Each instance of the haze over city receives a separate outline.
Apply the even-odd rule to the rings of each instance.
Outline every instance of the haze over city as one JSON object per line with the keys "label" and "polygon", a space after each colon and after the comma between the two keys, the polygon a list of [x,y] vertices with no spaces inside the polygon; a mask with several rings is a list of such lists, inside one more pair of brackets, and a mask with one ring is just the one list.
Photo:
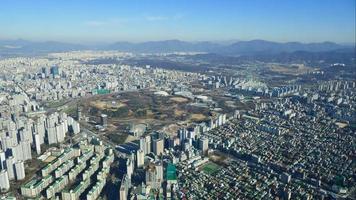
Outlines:
{"label": "haze over city", "polygon": [[209,200],[213,199],[282,200],[356,200],[356,145],[356,89],[355,0],[116,0],[1,0],[0,5],[0,200],[34,199],[79,200]]}

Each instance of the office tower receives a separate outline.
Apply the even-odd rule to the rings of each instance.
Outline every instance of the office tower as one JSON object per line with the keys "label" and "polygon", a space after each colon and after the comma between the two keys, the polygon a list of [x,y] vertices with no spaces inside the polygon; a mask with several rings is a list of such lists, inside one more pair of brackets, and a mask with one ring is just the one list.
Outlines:
{"label": "office tower", "polygon": [[157,155],[159,155],[163,154],[164,148],[164,140],[162,139],[156,139],[155,141],[154,139],[153,146],[153,152]]}
{"label": "office tower", "polygon": [[53,77],[60,75],[59,74],[59,67],[57,66],[53,66],[50,68],[50,72]]}
{"label": "office tower", "polygon": [[10,189],[10,185],[7,171],[6,170],[2,170],[0,173],[0,190],[5,190],[5,191],[9,189]]}
{"label": "office tower", "polygon": [[178,129],[178,135],[182,146],[182,143],[183,145],[185,138],[186,140],[186,129],[180,129],[179,131]]}
{"label": "office tower", "polygon": [[169,142],[168,140],[169,144],[169,148],[173,148],[177,146],[179,146],[179,144],[180,142],[178,137],[176,136],[169,138]]}
{"label": "office tower", "polygon": [[16,180],[23,180],[25,177],[25,170],[24,163],[23,161],[19,161],[14,164],[14,165]]}
{"label": "office tower", "polygon": [[101,120],[101,124],[103,127],[107,127],[107,122],[108,118],[107,120],[108,116],[105,114],[101,114],[100,119]]}
{"label": "office tower", "polygon": [[141,149],[137,151],[136,153],[137,161],[137,165],[135,165],[139,168],[143,167],[144,165],[144,155],[145,157],[143,150],[141,150]]}
{"label": "office tower", "polygon": [[191,139],[195,139],[196,135],[195,131],[194,130],[190,130],[189,132],[188,130],[188,137],[186,138]]}
{"label": "office tower", "polygon": [[199,148],[203,153],[204,154],[207,152],[208,148],[209,140],[207,138],[201,137],[199,140]]}

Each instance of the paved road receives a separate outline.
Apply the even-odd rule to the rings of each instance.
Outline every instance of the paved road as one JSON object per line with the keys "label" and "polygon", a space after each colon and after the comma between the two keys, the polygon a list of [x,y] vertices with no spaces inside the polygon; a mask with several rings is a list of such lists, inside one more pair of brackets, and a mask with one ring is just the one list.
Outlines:
{"label": "paved road", "polygon": [[87,135],[95,138],[99,138],[103,143],[103,144],[108,146],[112,148],[117,156],[120,157],[126,158],[126,154],[122,153],[123,152],[118,151],[116,147],[117,145],[112,142],[108,140],[104,136],[94,132],[82,126],[81,127],[81,133],[78,134],[74,137],[77,138],[80,136],[83,136],[83,133],[87,134]]}

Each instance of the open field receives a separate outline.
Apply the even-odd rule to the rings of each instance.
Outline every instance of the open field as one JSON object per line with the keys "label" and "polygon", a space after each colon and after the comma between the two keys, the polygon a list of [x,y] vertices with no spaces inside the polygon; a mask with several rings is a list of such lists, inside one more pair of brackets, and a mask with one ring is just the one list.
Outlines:
{"label": "open field", "polygon": [[97,100],[95,101],[90,102],[90,105],[97,108],[97,109],[104,110],[104,109],[115,110],[120,108],[126,106],[126,104],[121,102],[113,101],[110,102]]}
{"label": "open field", "polygon": [[[61,107],[66,111],[71,111],[67,114],[76,117],[77,108],[81,106],[83,119],[87,119],[87,123],[83,120],[81,122],[87,124],[89,129],[95,131],[95,125],[100,124],[100,115],[105,113],[108,117],[108,124],[105,131],[100,132],[119,145],[128,140],[133,140],[133,138],[128,137],[130,128],[134,124],[147,124],[147,132],[154,130],[160,130],[165,132],[170,135],[174,135],[181,125],[195,122],[199,123],[208,120],[210,117],[215,115],[218,110],[223,110],[228,113],[233,113],[235,109],[245,108],[247,104],[225,96],[223,92],[218,90],[214,91],[209,91],[209,96],[213,98],[213,103],[206,103],[202,102],[194,103],[197,101],[181,96],[163,96],[155,95],[153,91],[143,90],[132,92],[114,93],[103,95],[97,95],[69,102]],[[200,92],[199,95],[207,95]]]}
{"label": "open field", "polygon": [[174,97],[170,98],[170,100],[178,103],[184,103],[190,101],[186,98],[180,97]]}
{"label": "open field", "polygon": [[202,121],[207,119],[207,116],[206,116],[202,114],[192,114],[190,118],[191,121]]}
{"label": "open field", "polygon": [[269,66],[269,70],[273,72],[280,73],[280,74],[295,75],[304,74],[313,71],[313,69],[312,69],[300,64],[296,65],[289,66],[285,66],[273,64]]}
{"label": "open field", "polygon": [[[123,134],[127,135],[131,125],[134,124],[147,124],[147,131],[154,130],[159,130],[166,126],[180,122],[188,123],[193,121],[198,122],[205,120],[211,115],[209,107],[200,107],[189,105],[192,101],[190,99],[178,96],[159,96],[150,91],[139,91],[137,92],[129,92],[117,94],[101,95],[94,96],[83,100],[77,103],[82,109],[82,115],[88,117],[91,125],[99,124],[100,120],[100,115],[104,114],[108,115],[108,120],[107,133],[110,133],[109,138],[117,143],[121,143],[129,138],[125,138]],[[176,131],[175,127],[172,131]],[[120,135],[116,135],[116,133],[120,133]]]}
{"label": "open field", "polygon": [[201,169],[203,172],[208,174],[209,175],[213,174],[219,170],[220,168],[221,167],[216,164],[212,162],[209,162],[205,164],[201,167]]}

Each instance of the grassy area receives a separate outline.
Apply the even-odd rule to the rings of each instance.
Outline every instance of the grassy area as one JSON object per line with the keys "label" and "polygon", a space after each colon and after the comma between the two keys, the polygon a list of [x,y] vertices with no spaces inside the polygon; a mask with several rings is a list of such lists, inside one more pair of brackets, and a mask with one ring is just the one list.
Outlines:
{"label": "grassy area", "polygon": [[217,164],[210,162],[202,166],[202,168],[203,172],[204,172],[210,175],[215,173],[216,172],[220,169],[220,165],[219,167]]}
{"label": "grassy area", "polygon": [[128,136],[129,135],[124,134],[112,133],[108,134],[107,135],[108,139],[114,143],[116,144],[120,144],[124,143]]}
{"label": "grassy area", "polygon": [[76,116],[77,114],[77,107],[71,106],[73,107],[68,107],[63,110],[64,112],[71,116]]}

